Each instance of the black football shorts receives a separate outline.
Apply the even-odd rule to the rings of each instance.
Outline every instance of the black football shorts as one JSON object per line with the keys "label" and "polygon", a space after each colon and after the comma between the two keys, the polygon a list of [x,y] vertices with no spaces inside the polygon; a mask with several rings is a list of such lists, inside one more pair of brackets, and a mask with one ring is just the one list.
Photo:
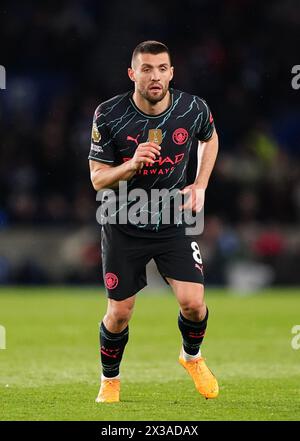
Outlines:
{"label": "black football shorts", "polygon": [[109,298],[116,300],[123,300],[135,294],[147,285],[146,270],[146,264],[153,258],[160,273],[166,282],[166,277],[182,281],[186,281],[203,284],[204,283],[203,272],[203,265],[198,244],[193,236],[181,234],[168,238],[157,236],[154,238],[135,237],[127,234],[114,225],[107,224],[102,227],[102,254],[103,276],[106,289]]}

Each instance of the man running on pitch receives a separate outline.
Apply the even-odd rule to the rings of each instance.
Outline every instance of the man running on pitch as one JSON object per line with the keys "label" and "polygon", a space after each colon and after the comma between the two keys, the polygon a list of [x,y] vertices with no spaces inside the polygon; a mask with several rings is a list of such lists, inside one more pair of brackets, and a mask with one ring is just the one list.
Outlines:
{"label": "man running on pitch", "polygon": [[[216,159],[218,148],[218,138],[211,113],[205,101],[197,96],[170,88],[169,84],[173,77],[173,69],[168,48],[160,42],[146,41],[138,45],[133,52],[131,66],[128,70],[129,79],[134,82],[134,90],[115,97],[99,105],[96,109],[93,122],[91,147],[89,157],[92,184],[95,190],[116,189],[121,181],[126,182],[128,191],[142,188],[150,196],[152,189],[178,190],[186,196],[182,209],[198,213],[203,207],[206,188]],[[102,228],[102,256],[104,280],[108,296],[107,310],[100,327],[101,362],[102,366],[101,386],[96,402],[118,402],[120,394],[120,365],[129,334],[128,324],[133,311],[136,294],[147,284],[145,266],[153,258],[161,274],[173,290],[179,304],[178,326],[182,335],[182,346],[178,361],[190,374],[199,393],[208,398],[218,397],[219,390],[216,378],[208,368],[201,354],[200,347],[204,337],[208,319],[208,311],[204,298],[203,266],[199,248],[195,238],[185,233],[185,224],[174,218],[166,225],[161,220],[162,204],[157,204],[157,209],[147,204],[139,211],[149,215],[147,222],[107,222]],[[202,153],[201,163],[194,183],[186,187],[186,174],[192,143],[196,140],[201,143]],[[121,202],[120,190],[114,190],[115,196],[120,198],[120,209],[115,212],[114,220],[118,219],[123,209],[131,207],[134,201]]]}

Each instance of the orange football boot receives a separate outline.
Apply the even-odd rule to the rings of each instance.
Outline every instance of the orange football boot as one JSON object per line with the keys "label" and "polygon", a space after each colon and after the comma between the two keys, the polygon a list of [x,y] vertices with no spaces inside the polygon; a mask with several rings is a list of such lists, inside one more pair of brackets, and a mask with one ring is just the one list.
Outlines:
{"label": "orange football boot", "polygon": [[195,358],[197,359],[190,361],[185,360],[181,351],[179,358],[179,362],[188,372],[192,378],[194,382],[195,386],[199,393],[205,397],[206,399],[211,398],[216,398],[219,393],[219,388],[217,380],[213,374],[206,365],[204,357]]}
{"label": "orange football boot", "polygon": [[99,393],[95,401],[98,403],[105,403],[103,402],[110,403],[119,402],[120,400],[119,395],[120,397],[120,380],[118,379],[102,379],[100,388]]}

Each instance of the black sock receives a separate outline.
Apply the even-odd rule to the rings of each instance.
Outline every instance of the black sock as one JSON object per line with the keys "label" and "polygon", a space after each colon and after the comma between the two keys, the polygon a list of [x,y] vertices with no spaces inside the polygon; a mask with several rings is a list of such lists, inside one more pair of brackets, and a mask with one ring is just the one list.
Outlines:
{"label": "black sock", "polygon": [[198,322],[191,321],[187,319],[183,316],[181,312],[179,313],[178,320],[178,325],[182,335],[183,341],[183,347],[185,352],[190,355],[195,355],[198,353],[199,349],[204,337],[207,325],[208,315],[208,309],[207,309],[205,318],[202,321]]}
{"label": "black sock", "polygon": [[128,341],[129,330],[128,325],[121,333],[112,333],[106,329],[105,324],[104,326],[103,321],[100,326],[100,350],[101,356],[102,372],[104,376],[109,378],[117,376],[119,373],[119,369],[125,347]]}

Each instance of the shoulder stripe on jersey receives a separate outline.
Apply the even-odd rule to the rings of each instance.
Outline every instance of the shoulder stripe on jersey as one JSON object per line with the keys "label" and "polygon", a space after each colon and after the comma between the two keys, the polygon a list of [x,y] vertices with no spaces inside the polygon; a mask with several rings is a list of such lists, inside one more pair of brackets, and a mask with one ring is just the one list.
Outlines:
{"label": "shoulder stripe on jersey", "polygon": [[[117,100],[114,104],[109,107],[107,107],[108,112],[104,113],[103,111],[103,113],[105,117],[122,101],[128,94],[129,93],[124,93],[126,94],[122,94],[119,100]],[[120,96],[115,97],[117,98]]]}

